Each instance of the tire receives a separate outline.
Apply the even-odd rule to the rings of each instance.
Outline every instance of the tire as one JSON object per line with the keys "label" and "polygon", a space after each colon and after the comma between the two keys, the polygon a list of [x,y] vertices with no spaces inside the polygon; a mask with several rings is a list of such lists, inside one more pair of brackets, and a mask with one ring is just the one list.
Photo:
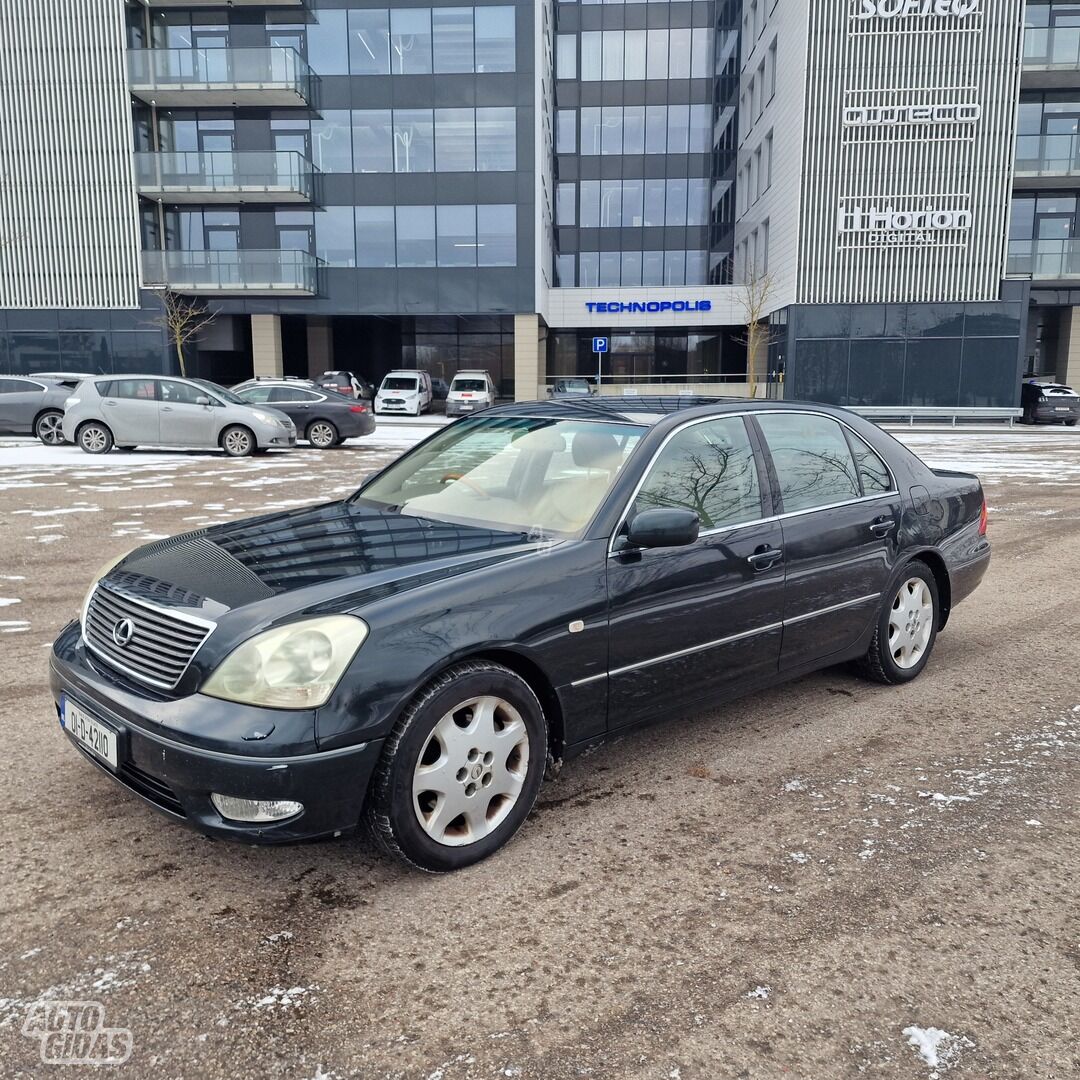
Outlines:
{"label": "tire", "polygon": [[327,449],[336,445],[340,440],[340,435],[337,428],[330,420],[316,419],[309,424],[305,432],[305,438],[312,447],[319,449]]}
{"label": "tire", "polygon": [[493,854],[511,839],[532,809],[544,775],[548,746],[546,721],[541,704],[529,685],[510,669],[490,661],[470,661],[453,666],[422,689],[405,710],[385,744],[369,790],[364,818],[369,832],[385,851],[426,872],[446,872],[469,866]]}
{"label": "tire", "polygon": [[34,435],[45,445],[61,445],[65,442],[62,429],[63,412],[58,410],[45,410],[34,421]]}
{"label": "tire", "polygon": [[1076,419],[1072,419],[1064,421],[1065,426],[1069,427],[1073,427],[1077,426],[1078,420]]}
{"label": "tire", "polygon": [[340,446],[344,444],[347,440],[347,436],[339,436],[335,444],[336,446]]}
{"label": "tire", "polygon": [[96,455],[109,453],[115,443],[110,429],[103,423],[98,421],[89,421],[83,423],[78,429],[76,435],[76,442],[84,452]]}
{"label": "tire", "polygon": [[930,568],[923,562],[914,560],[904,568],[899,580],[892,585],[886,595],[870,647],[860,664],[863,674],[873,681],[891,685],[909,682],[919,675],[928,662],[936,640],[940,616],[940,603],[937,582]]}
{"label": "tire", "polygon": [[228,457],[244,457],[251,456],[257,448],[257,442],[252,432],[247,428],[241,425],[231,425],[224,430],[220,437],[220,445]]}

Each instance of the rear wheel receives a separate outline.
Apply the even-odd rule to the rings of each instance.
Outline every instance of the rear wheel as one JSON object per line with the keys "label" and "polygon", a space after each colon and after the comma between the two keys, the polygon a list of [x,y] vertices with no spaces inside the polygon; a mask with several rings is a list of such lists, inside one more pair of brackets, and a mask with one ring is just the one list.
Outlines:
{"label": "rear wheel", "polygon": [[309,424],[305,436],[310,445],[318,449],[325,449],[336,445],[340,437],[336,426],[328,420],[315,420]]}
{"label": "rear wheel", "polygon": [[1073,427],[1077,426],[1078,420],[1074,418],[1075,419],[1070,419],[1065,421],[1065,426]]}
{"label": "rear wheel", "polygon": [[242,457],[249,456],[256,450],[256,441],[251,431],[239,424],[226,428],[221,437],[221,446],[227,455],[233,457]]}
{"label": "rear wheel", "polygon": [[511,670],[489,661],[472,661],[455,666],[428,684],[407,708],[386,743],[370,789],[366,817],[370,831],[385,850],[429,872],[444,872],[465,867],[494,853],[512,837],[530,812],[538,793],[547,759],[547,726],[542,707],[529,685]]}
{"label": "rear wheel", "polygon": [[104,454],[109,452],[113,445],[113,437],[109,428],[101,422],[95,421],[88,421],[81,425],[76,434],[76,442],[84,452],[91,454]]}
{"label": "rear wheel", "polygon": [[936,640],[940,609],[938,587],[932,571],[923,562],[915,561],[905,567],[901,581],[886,597],[870,647],[861,664],[864,674],[875,681],[890,684],[907,682],[917,677],[926,665]]}
{"label": "rear wheel", "polygon": [[34,426],[34,434],[44,445],[60,445],[64,441],[62,429],[63,412],[51,410],[42,413],[36,420]]}

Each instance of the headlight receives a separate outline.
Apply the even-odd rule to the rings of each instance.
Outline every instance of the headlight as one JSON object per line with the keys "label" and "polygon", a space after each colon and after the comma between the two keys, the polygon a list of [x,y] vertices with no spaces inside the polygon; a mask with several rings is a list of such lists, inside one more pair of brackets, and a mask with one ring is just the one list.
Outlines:
{"label": "headlight", "polygon": [[261,410],[253,410],[253,415],[261,422],[273,426],[277,426],[280,422],[279,417]]}
{"label": "headlight", "polygon": [[326,702],[348,665],[368,634],[367,624],[361,619],[346,615],[332,615],[307,619],[261,633],[236,648],[214,671],[200,689],[203,694],[237,702],[274,708],[297,709],[317,707]]}
{"label": "headlight", "polygon": [[86,593],[80,611],[80,624],[85,630],[86,613],[92,595],[98,584],[109,572],[129,555],[136,548],[131,548],[104,564],[94,576]]}

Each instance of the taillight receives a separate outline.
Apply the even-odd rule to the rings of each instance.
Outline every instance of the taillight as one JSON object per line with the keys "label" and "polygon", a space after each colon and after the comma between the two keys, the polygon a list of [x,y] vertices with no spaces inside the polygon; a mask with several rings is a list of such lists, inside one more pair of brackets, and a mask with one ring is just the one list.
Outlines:
{"label": "taillight", "polygon": [[367,413],[367,407],[363,405],[354,405],[350,407],[350,412],[357,413]]}
{"label": "taillight", "polygon": [[980,536],[986,536],[988,525],[988,508],[984,497],[982,506],[978,532]]}

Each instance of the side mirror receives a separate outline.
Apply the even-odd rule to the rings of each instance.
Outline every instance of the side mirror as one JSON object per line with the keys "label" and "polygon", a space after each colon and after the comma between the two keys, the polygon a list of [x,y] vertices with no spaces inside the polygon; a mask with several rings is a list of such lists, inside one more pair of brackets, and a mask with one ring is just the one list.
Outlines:
{"label": "side mirror", "polygon": [[200,395],[195,398],[195,404],[203,406],[208,406],[211,404],[211,400],[208,397]]}
{"label": "side mirror", "polygon": [[635,548],[644,549],[687,546],[694,543],[698,538],[700,527],[700,519],[697,513],[691,510],[672,508],[656,508],[639,512],[631,521],[622,548]]}

